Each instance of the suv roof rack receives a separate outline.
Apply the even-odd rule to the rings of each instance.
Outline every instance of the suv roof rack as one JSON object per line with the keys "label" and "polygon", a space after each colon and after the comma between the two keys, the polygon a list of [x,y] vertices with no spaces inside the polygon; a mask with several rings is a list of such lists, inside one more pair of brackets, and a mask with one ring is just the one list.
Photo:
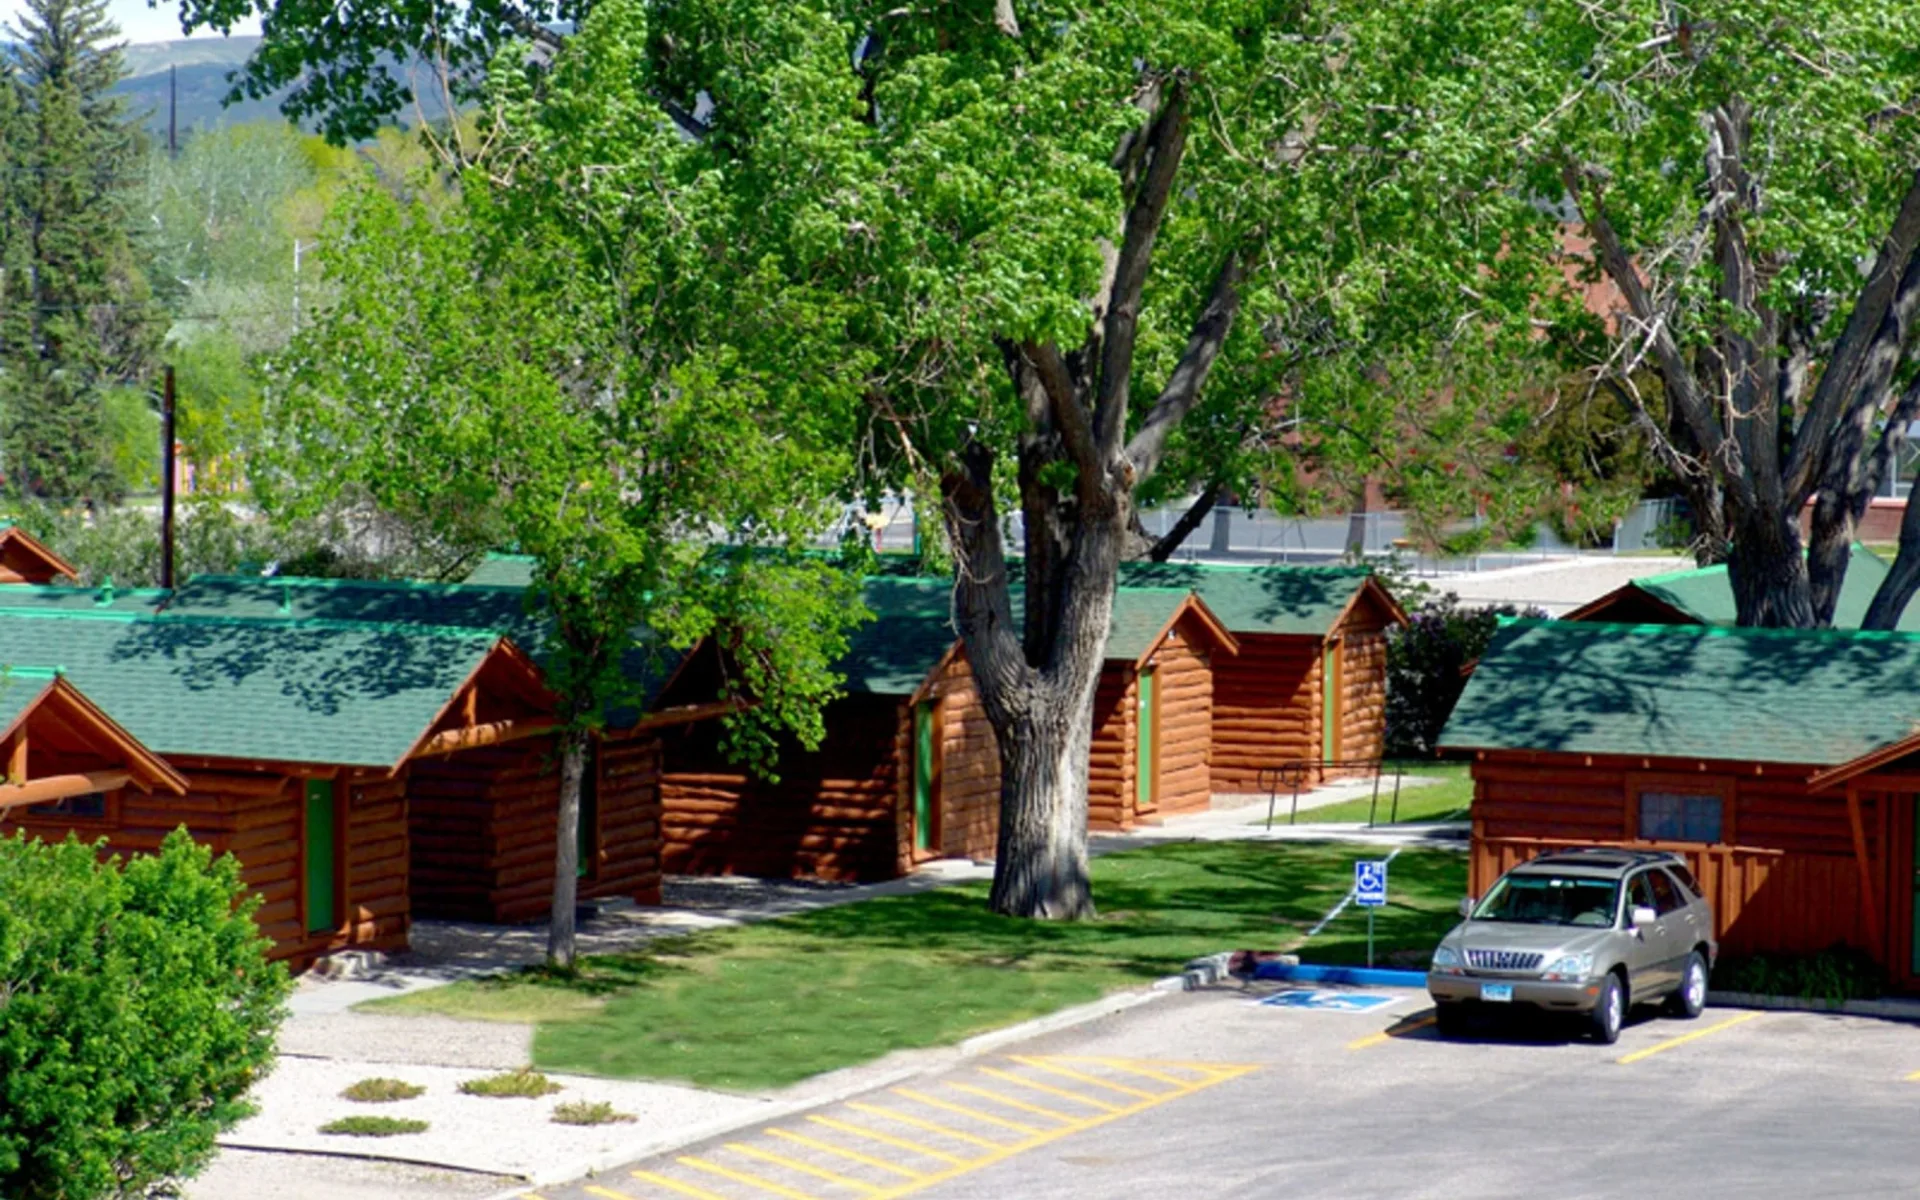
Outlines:
{"label": "suv roof rack", "polygon": [[1624,847],[1589,846],[1545,851],[1526,862],[1523,866],[1559,864],[1564,865],[1622,869],[1635,866],[1684,861],[1683,856],[1673,851],[1640,850]]}

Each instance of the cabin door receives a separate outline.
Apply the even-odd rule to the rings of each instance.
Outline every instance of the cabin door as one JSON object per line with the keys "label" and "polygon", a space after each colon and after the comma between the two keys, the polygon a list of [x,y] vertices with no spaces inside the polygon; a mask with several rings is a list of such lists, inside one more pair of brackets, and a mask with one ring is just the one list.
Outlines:
{"label": "cabin door", "polygon": [[938,844],[936,824],[938,818],[937,733],[937,702],[924,701],[914,706],[913,723],[912,767],[914,846],[917,852],[932,852]]}
{"label": "cabin door", "polygon": [[304,844],[304,877],[306,896],[306,930],[310,933],[331,932],[339,927],[338,866],[338,820],[334,780],[308,779],[305,785]]}
{"label": "cabin door", "polygon": [[1340,653],[1340,640],[1334,639],[1325,643],[1323,654],[1322,759],[1326,762],[1333,762],[1339,759],[1340,739],[1339,735]]}
{"label": "cabin door", "polygon": [[1138,718],[1136,728],[1136,816],[1156,812],[1159,779],[1158,728],[1159,713],[1157,679],[1155,671],[1145,671],[1137,678]]}

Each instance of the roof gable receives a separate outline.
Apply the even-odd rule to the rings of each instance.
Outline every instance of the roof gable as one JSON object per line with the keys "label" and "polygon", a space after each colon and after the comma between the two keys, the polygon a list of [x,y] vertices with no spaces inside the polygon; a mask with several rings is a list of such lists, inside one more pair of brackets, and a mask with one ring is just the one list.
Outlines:
{"label": "roof gable", "polygon": [[[1585,621],[1654,616],[1659,620],[1687,621],[1727,627],[1737,624],[1737,610],[1726,563],[1648,576],[1630,582],[1566,615],[1566,620]],[[1856,542],[1850,549],[1847,570],[1835,608],[1833,624],[1836,629],[1860,629],[1874,595],[1891,570],[1889,565],[1875,553]],[[1920,608],[1910,607],[1897,626],[1901,631],[1920,632]]]}
{"label": "roof gable", "polygon": [[1845,763],[1909,737],[1920,724],[1920,636],[1842,631],[1794,631],[1687,625],[1623,626],[1592,622],[1506,621],[1481,659],[1440,738],[1442,747],[1666,757],[1829,766]]}
{"label": "roof gable", "polygon": [[33,584],[78,583],[78,571],[50,548],[15,523],[0,524],[0,581]]}
{"label": "roof gable", "polygon": [[34,668],[13,668],[0,675],[0,764],[4,764],[4,779],[0,779],[0,811],[132,784],[145,792],[185,793],[187,783],[165,761],[130,735],[58,672]]}

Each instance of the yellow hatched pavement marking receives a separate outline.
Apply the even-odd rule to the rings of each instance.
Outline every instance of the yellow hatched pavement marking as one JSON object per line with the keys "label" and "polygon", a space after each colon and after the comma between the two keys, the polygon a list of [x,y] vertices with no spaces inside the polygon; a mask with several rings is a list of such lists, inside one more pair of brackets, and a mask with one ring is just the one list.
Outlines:
{"label": "yellow hatched pavement marking", "polygon": [[1661,1042],[1621,1057],[1616,1061],[1621,1064],[1630,1064],[1667,1050],[1708,1036],[1764,1015],[1763,1011],[1752,1011],[1735,1016],[1711,1026]]}
{"label": "yellow hatched pavement marking", "polygon": [[1906,1076],[1906,1081],[1911,1082],[1920,1081],[1920,1071],[1916,1071]]}
{"label": "yellow hatched pavement marking", "polygon": [[1006,1144],[968,1134],[930,1121],[913,1117],[891,1109],[850,1101],[846,1106],[850,1109],[887,1120],[893,1121],[988,1150],[996,1150]]}
{"label": "yellow hatched pavement marking", "polygon": [[869,1194],[881,1192],[881,1188],[816,1166],[769,1152],[741,1143],[728,1143],[726,1148],[736,1153],[761,1160],[853,1190]]}
{"label": "yellow hatched pavement marking", "polygon": [[1021,1153],[1156,1107],[1160,1105],[1242,1076],[1256,1069],[1252,1066],[1226,1066],[1209,1064],[1203,1068],[1208,1073],[1206,1078],[1111,1111],[1035,1135],[1022,1141],[1004,1146],[979,1158],[876,1194],[871,1200],[895,1200],[1007,1160]]}
{"label": "yellow hatched pavement marking", "polygon": [[913,1180],[928,1178],[925,1173],[909,1169],[865,1154],[784,1130],[769,1129],[765,1132],[771,1136],[882,1170]]}
{"label": "yellow hatched pavement marking", "polygon": [[1122,1111],[1122,1106],[1089,1097],[992,1068],[982,1068],[981,1073],[1019,1086],[1043,1092],[1109,1113]]}
{"label": "yellow hatched pavement marking", "polygon": [[1105,1066],[1130,1074],[1152,1079],[1178,1087],[1186,1087],[1199,1081],[1181,1078],[1151,1068],[1163,1064],[1137,1063],[1130,1060],[1102,1057],[1075,1057],[1053,1056],[1051,1061],[1082,1062]]}
{"label": "yellow hatched pavement marking", "polygon": [[914,1090],[905,1088],[894,1088],[896,1094],[920,1104],[950,1112],[978,1121],[1027,1135],[1043,1132],[1039,1128],[1009,1120],[958,1104],[950,1103]]}
{"label": "yellow hatched pavement marking", "polygon": [[682,1156],[675,1161],[688,1168],[709,1173],[790,1200],[819,1200],[810,1193],[787,1187],[749,1172],[737,1170],[698,1157]]}
{"label": "yellow hatched pavement marking", "polygon": [[1050,1059],[1018,1056],[1010,1056],[1013,1061],[1055,1075],[1106,1089],[1139,1099],[1155,1098],[1162,1093],[1147,1091],[1119,1084],[1062,1066]]}
{"label": "yellow hatched pavement marking", "polygon": [[[684,1196],[692,1197],[696,1200],[726,1200],[726,1198],[696,1186],[679,1182],[650,1172],[635,1170],[630,1173],[633,1177]],[[620,1200],[635,1200],[620,1193],[610,1192],[592,1188],[587,1188],[603,1196],[614,1197]]]}
{"label": "yellow hatched pavement marking", "polygon": [[1066,1124],[1077,1124],[1085,1117],[1065,1114],[1017,1099],[1005,1096],[987,1089],[959,1083],[947,1083],[950,1089],[981,1097],[1000,1104],[1019,1110],[1050,1118]]}
{"label": "yellow hatched pavement marking", "polygon": [[830,1118],[818,1116],[809,1116],[808,1121],[845,1133],[889,1145],[956,1166],[965,1166],[971,1161],[901,1138]]}

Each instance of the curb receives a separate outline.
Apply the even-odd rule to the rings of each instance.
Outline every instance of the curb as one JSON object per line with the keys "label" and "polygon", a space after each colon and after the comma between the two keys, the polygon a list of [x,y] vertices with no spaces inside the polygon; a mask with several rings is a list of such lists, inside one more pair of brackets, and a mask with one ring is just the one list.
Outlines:
{"label": "curb", "polygon": [[968,1038],[949,1048],[905,1052],[919,1056],[915,1061],[882,1073],[860,1077],[828,1091],[778,1102],[746,1117],[732,1117],[690,1129],[678,1130],[580,1162],[523,1176],[521,1183],[485,1200],[520,1200],[528,1188],[573,1181],[623,1164],[652,1157],[745,1128],[834,1103],[917,1076],[927,1071],[987,1054],[1012,1043],[1081,1025],[1162,999],[1187,987],[1185,975],[1162,978],[1147,988],[1112,994],[1099,1000]]}
{"label": "curb", "polygon": [[1731,992],[1709,991],[1706,998],[1709,1005],[1721,1007],[1784,1011],[1801,1011],[1832,1014],[1877,1017],[1920,1022],[1920,1000],[1894,999],[1850,1000],[1837,1003],[1819,999]]}
{"label": "curb", "polygon": [[1251,978],[1298,982],[1315,982],[1367,987],[1425,988],[1426,972],[1399,969],[1335,966],[1297,963],[1270,962],[1257,964]]}

